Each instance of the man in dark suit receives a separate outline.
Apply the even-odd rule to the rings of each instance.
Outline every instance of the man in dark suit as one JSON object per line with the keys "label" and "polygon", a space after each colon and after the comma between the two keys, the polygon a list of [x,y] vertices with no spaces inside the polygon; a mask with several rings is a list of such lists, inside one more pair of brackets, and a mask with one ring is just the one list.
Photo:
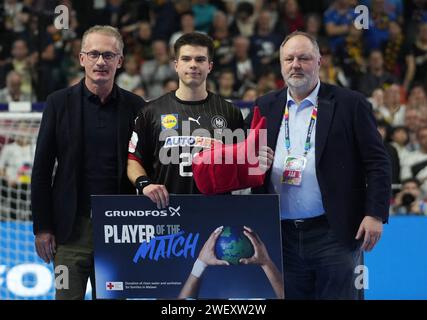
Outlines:
{"label": "man in dark suit", "polygon": [[101,194],[134,193],[134,188],[128,180],[126,173],[128,142],[131,136],[134,120],[145,103],[143,99],[118,87],[114,82],[114,75],[123,62],[123,41],[117,29],[109,26],[94,26],[83,34],[82,49],[79,57],[81,66],[85,68],[85,78],[78,84],[69,88],[57,91],[48,97],[40,128],[34,162],[31,188],[36,252],[47,263],[53,260],[55,267],[60,265],[68,267],[69,289],[65,285],[56,288],[56,299],[84,299],[88,277],[95,290],[91,216],[90,195]]}
{"label": "man in dark suit", "polygon": [[320,57],[319,49],[315,39],[306,33],[294,32],[285,39],[280,48],[281,71],[288,88],[267,94],[256,101],[262,115],[267,117],[268,129],[268,145],[274,152],[273,166],[268,172],[263,186],[252,191],[256,193],[277,193],[281,195],[281,208],[285,297],[289,299],[357,299],[363,295],[363,282],[354,280],[360,275],[356,265],[361,263],[362,251],[371,251],[381,237],[383,223],[387,222],[391,185],[390,163],[378,132],[370,106],[362,95],[353,91],[321,83],[319,79]]}

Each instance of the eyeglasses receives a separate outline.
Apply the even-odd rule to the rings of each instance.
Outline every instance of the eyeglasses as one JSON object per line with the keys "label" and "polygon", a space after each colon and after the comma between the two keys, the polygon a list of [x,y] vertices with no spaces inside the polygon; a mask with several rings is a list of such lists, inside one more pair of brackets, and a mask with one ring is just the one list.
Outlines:
{"label": "eyeglasses", "polygon": [[117,57],[115,56],[120,56],[120,54],[112,52],[107,51],[105,52],[93,51],[85,52],[81,51],[81,53],[86,54],[89,60],[94,61],[98,61],[99,57],[102,56],[103,60],[109,62],[115,59]]}

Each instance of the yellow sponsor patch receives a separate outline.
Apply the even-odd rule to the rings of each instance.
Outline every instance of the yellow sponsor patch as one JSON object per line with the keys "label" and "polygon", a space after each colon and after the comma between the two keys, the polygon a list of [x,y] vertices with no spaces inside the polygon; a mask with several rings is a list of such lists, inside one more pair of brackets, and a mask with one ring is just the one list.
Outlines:
{"label": "yellow sponsor patch", "polygon": [[165,115],[161,115],[161,125],[163,130],[168,129],[178,129],[179,125],[178,124],[178,114],[167,114]]}

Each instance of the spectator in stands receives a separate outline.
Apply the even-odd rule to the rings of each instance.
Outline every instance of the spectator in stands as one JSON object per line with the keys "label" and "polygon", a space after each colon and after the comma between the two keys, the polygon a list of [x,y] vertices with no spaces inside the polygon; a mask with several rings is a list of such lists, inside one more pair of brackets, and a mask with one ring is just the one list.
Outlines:
{"label": "spectator in stands", "polygon": [[165,94],[169,92],[176,91],[178,88],[179,83],[177,82],[179,81],[174,78],[167,78],[163,83],[163,94]]}
{"label": "spectator in stands", "polygon": [[259,96],[266,94],[276,89],[277,88],[276,83],[277,80],[276,75],[274,71],[268,68],[265,70],[259,75],[257,85],[257,92]]}
{"label": "spectator in stands", "polygon": [[280,34],[286,34],[294,32],[292,31],[302,30],[304,27],[304,19],[303,15],[300,11],[298,3],[296,0],[287,0],[282,3],[280,15],[275,27],[276,32]]}
{"label": "spectator in stands", "polygon": [[30,16],[30,9],[23,1],[13,0],[4,0],[5,27],[8,32],[14,33],[18,36],[22,36],[24,33],[26,28],[25,27],[29,20]]}
{"label": "spectator in stands", "polygon": [[384,69],[384,62],[382,52],[379,50],[372,50],[369,55],[368,72],[361,77],[359,81],[358,90],[363,93],[367,97],[371,96],[372,92],[375,88],[383,88],[385,84],[397,83],[397,79],[389,73]]}
{"label": "spectator in stands", "polygon": [[419,150],[413,151],[407,155],[407,159],[402,165],[401,179],[413,178],[416,178],[420,181],[423,191],[427,193],[427,131],[427,127],[421,127],[417,133],[417,137],[419,144]]}
{"label": "spectator in stands", "polygon": [[321,66],[319,72],[319,77],[322,82],[334,85],[338,85],[344,87],[349,87],[349,82],[340,66],[336,65],[334,61],[332,53],[328,47],[320,47],[321,56],[322,56],[321,62]]}
{"label": "spectator in stands", "polygon": [[151,15],[153,22],[153,28],[152,32],[154,40],[161,40],[168,41],[173,33],[180,29],[180,15],[185,12],[191,11],[191,0],[176,0],[174,1],[159,1],[153,2]]}
{"label": "spectator in stands", "polygon": [[400,160],[399,155],[395,147],[389,143],[392,128],[389,123],[383,120],[379,120],[381,121],[377,121],[377,128],[382,138],[385,148],[390,160],[391,164],[391,179],[392,184],[396,184],[400,183]]}
{"label": "spectator in stands", "polygon": [[32,85],[33,76],[35,73],[35,69],[34,69],[36,61],[34,55],[30,55],[26,41],[21,39],[17,39],[13,44],[11,53],[12,59],[1,67],[0,68],[0,88],[3,88],[5,85],[6,75],[12,70],[13,70],[20,74],[22,79],[21,88],[21,92],[26,94],[33,95]]}
{"label": "spectator in stands", "polygon": [[125,38],[130,32],[134,31],[139,27],[139,23],[143,21],[150,21],[152,13],[152,0],[142,0],[134,1],[130,0],[125,0],[125,10],[126,14],[123,18],[122,23],[123,24],[120,31]]}
{"label": "spectator in stands", "polygon": [[142,64],[141,71],[142,82],[147,91],[147,95],[148,99],[155,99],[163,94],[163,81],[166,79],[175,77],[175,72],[172,68],[167,46],[166,42],[162,40],[155,40],[152,45],[153,51],[154,59],[146,61]]}
{"label": "spectator in stands", "polygon": [[363,38],[363,31],[357,28],[353,25],[350,25],[348,34],[345,37],[343,45],[337,48],[336,53],[337,58],[341,65],[346,76],[350,81],[352,88],[354,88],[357,86],[359,78],[366,72],[366,70],[365,49]]}
{"label": "spectator in stands", "polygon": [[55,79],[59,84],[60,88],[67,86],[70,82],[70,80],[78,78],[79,80],[84,77],[84,73],[81,67],[78,59],[81,47],[81,39],[73,39],[66,45],[64,55],[62,59],[58,68],[55,73]]}
{"label": "spectator in stands", "polygon": [[349,0],[335,0],[324,14],[324,22],[326,33],[330,40],[330,45],[333,52],[335,52],[337,48],[344,45],[345,38],[347,35],[352,24],[353,24],[355,15],[353,9]]}
{"label": "spectator in stands", "polygon": [[320,15],[316,13],[310,13],[306,15],[305,14],[305,19],[304,30],[316,38],[319,44],[319,47],[323,47],[328,45],[328,38],[323,34],[322,33],[322,20]]}
{"label": "spectator in stands", "polygon": [[371,49],[381,49],[385,42],[389,41],[389,23],[393,21],[397,22],[397,15],[393,12],[388,13],[385,11],[384,0],[372,0],[369,8],[370,12],[369,21],[369,27],[365,30],[364,35],[367,47]]}
{"label": "spectator in stands", "polygon": [[420,113],[418,108],[408,108],[405,113],[405,120],[404,124],[406,128],[407,128],[409,133],[409,137],[408,150],[410,151],[414,151],[419,149],[419,145],[417,137],[417,133],[420,127]]}
{"label": "spectator in stands", "polygon": [[217,92],[221,97],[225,99],[232,100],[239,99],[239,95],[237,93],[234,88],[235,82],[234,73],[229,69],[223,69],[219,74]]}
{"label": "spectator in stands", "polygon": [[278,61],[280,44],[282,39],[280,35],[273,30],[273,26],[271,24],[271,15],[270,11],[264,10],[259,13],[256,26],[256,32],[250,39],[251,46],[250,51],[250,55],[254,62],[256,76],[258,75],[268,67],[272,68],[275,70],[280,70]]}
{"label": "spectator in stands", "polygon": [[410,178],[403,181],[401,190],[396,196],[393,204],[390,209],[390,214],[395,215],[418,215],[427,216],[427,204],[423,197],[422,191],[420,187],[420,182],[416,179]]}
{"label": "spectator in stands", "polygon": [[0,103],[4,103],[6,104],[11,102],[20,101],[27,101],[31,102],[35,99],[31,99],[31,96],[27,94],[21,92],[21,86],[22,82],[20,74],[13,70],[8,73],[6,80],[6,86],[4,89],[0,89]]}
{"label": "spectator in stands", "polygon": [[81,53],[79,57],[81,66],[85,68],[85,78],[77,85],[55,92],[48,97],[40,126],[32,173],[31,194],[36,252],[47,263],[53,261],[55,266],[64,265],[68,268],[69,288],[56,289],[56,299],[84,299],[87,281],[90,277],[95,298],[94,266],[91,217],[90,195],[102,194],[135,193],[126,175],[127,149],[134,121],[139,111],[144,105],[143,99],[114,85],[114,76],[123,63],[123,40],[118,30],[110,26],[94,26],[83,34]]}
{"label": "spectator in stands", "polygon": [[242,100],[245,101],[253,101],[253,102],[257,99],[258,95],[257,92],[256,87],[247,87],[243,92],[242,96]]}
{"label": "spectator in stands", "polygon": [[384,91],[384,104],[376,109],[379,115],[379,118],[382,119],[392,126],[400,126],[404,124],[405,113],[406,107],[405,105],[401,104],[401,91],[400,86],[396,84],[389,85]]}
{"label": "spectator in stands", "polygon": [[125,71],[120,74],[117,78],[116,82],[119,87],[128,91],[132,91],[136,88],[141,86],[142,82],[141,76],[139,72],[139,66],[137,58],[130,55],[125,58]]}
{"label": "spectator in stands", "polygon": [[409,130],[404,126],[398,126],[392,128],[390,137],[391,141],[391,145],[395,148],[398,154],[400,163],[404,163],[407,162],[407,158],[409,151],[408,147],[409,139]]}
{"label": "spectator in stands", "polygon": [[420,106],[418,110],[419,112],[419,126],[422,127],[427,127],[427,105],[422,105],[424,106]]}
{"label": "spectator in stands", "polygon": [[411,53],[412,58],[415,62],[415,74],[412,80],[417,83],[421,83],[425,84],[427,80],[427,22],[424,22],[419,25],[418,30],[416,37],[415,43],[413,43]]}
{"label": "spectator in stands", "polygon": [[427,14],[427,8],[425,0],[415,0],[411,1],[404,1],[404,21],[403,25],[404,25],[405,34],[410,42],[408,43],[412,43],[415,41],[417,30],[418,32],[419,25],[426,22]]}
{"label": "spectator in stands", "polygon": [[414,83],[409,92],[407,104],[408,108],[413,108],[417,109],[421,106],[427,105],[427,95],[423,85],[419,83]]}
{"label": "spectator in stands", "polygon": [[256,87],[248,87],[244,88],[241,100],[240,110],[244,119],[246,119],[254,105],[254,103],[258,96]]}
{"label": "spectator in stands", "polygon": [[[41,15],[33,14],[31,16],[26,37],[28,44],[32,44],[29,48],[33,49],[31,56],[34,69],[31,74],[33,83],[33,91],[37,97],[37,101],[45,101],[48,94],[54,91],[54,86],[53,69],[57,67],[59,63],[55,46],[62,47],[62,43],[59,39],[60,35],[54,25],[50,24],[44,28],[39,27],[44,25],[43,19]],[[55,36],[59,38],[56,39],[52,38]]]}
{"label": "spectator in stands", "polygon": [[139,24],[137,31],[136,38],[134,46],[131,51],[144,62],[145,61],[152,60],[154,56],[152,47],[153,43],[152,38],[152,30],[151,26],[149,22],[144,21]]}
{"label": "spectator in stands", "polygon": [[215,70],[214,75],[219,74],[219,71],[229,68],[234,57],[233,46],[233,42],[230,36],[228,23],[227,20],[227,16],[221,11],[216,11],[214,18],[213,23],[210,34],[211,37],[214,41],[215,56],[214,59]]}
{"label": "spectator in stands", "polygon": [[413,56],[411,55],[410,48],[406,42],[400,26],[396,21],[389,21],[388,27],[389,39],[382,46],[382,50],[384,58],[384,64],[385,70],[392,74],[398,79],[402,79],[405,91],[408,91],[410,85],[415,73],[415,62]]}
{"label": "spectator in stands", "polygon": [[256,80],[255,77],[255,70],[253,61],[249,54],[250,42],[248,38],[244,36],[236,36],[233,40],[234,55],[234,59],[231,63],[231,67],[234,72],[236,81],[238,82],[237,86],[239,87],[250,86],[255,85]]}
{"label": "spectator in stands", "polygon": [[[384,103],[384,90],[381,88],[377,88],[373,90],[371,97],[368,98],[368,100],[372,105],[374,112],[380,108],[383,107]],[[378,115],[375,116],[378,118],[380,118],[376,116]]]}
{"label": "spectator in stands", "polygon": [[95,24],[102,25],[110,25],[119,29],[131,23],[131,14],[127,5],[126,1],[120,0],[107,0],[103,8],[94,11],[93,20]]}
{"label": "spectator in stands", "polygon": [[234,19],[230,26],[230,33],[233,35],[239,35],[247,37],[251,37],[254,33],[255,27],[256,17],[254,13],[254,7],[252,3],[246,1],[242,1],[238,3]]}
{"label": "spectator in stands", "polygon": [[179,38],[184,34],[194,32],[195,30],[194,15],[192,11],[188,11],[183,13],[180,18],[180,22],[181,28],[180,30],[173,33],[169,40],[169,44],[170,52],[171,56],[174,56],[173,48],[176,41]]}
{"label": "spectator in stands", "polygon": [[195,18],[195,24],[196,30],[206,33],[210,31],[215,14],[217,10],[216,6],[211,4],[208,0],[193,0],[192,8]]}

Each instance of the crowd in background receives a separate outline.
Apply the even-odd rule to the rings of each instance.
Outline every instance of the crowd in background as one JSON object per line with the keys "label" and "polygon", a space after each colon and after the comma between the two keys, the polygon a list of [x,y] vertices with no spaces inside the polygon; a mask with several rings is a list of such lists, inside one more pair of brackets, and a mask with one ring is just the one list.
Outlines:
{"label": "crowd in background", "polygon": [[[44,101],[51,92],[77,83],[84,75],[78,59],[82,33],[92,25],[112,25],[119,29],[125,41],[125,62],[116,79],[119,86],[150,100],[177,88],[177,79],[174,67],[173,43],[184,33],[195,31],[207,33],[214,39],[215,47],[214,69],[208,80],[209,90],[236,102],[253,101],[259,96],[284,86],[280,72],[279,47],[286,35],[296,30],[302,30],[314,35],[318,39],[322,60],[320,81],[350,88],[362,92],[372,104],[384,142],[392,162],[394,192],[391,209],[392,214],[414,213],[427,216],[427,0],[318,0],[140,0],[93,0],[89,1],[53,0],[1,0],[0,8],[0,104],[15,101]],[[54,8],[64,4],[69,10],[69,29],[57,30],[54,25]],[[368,29],[357,29],[354,23],[357,14],[353,8],[361,4],[369,8]]]}

